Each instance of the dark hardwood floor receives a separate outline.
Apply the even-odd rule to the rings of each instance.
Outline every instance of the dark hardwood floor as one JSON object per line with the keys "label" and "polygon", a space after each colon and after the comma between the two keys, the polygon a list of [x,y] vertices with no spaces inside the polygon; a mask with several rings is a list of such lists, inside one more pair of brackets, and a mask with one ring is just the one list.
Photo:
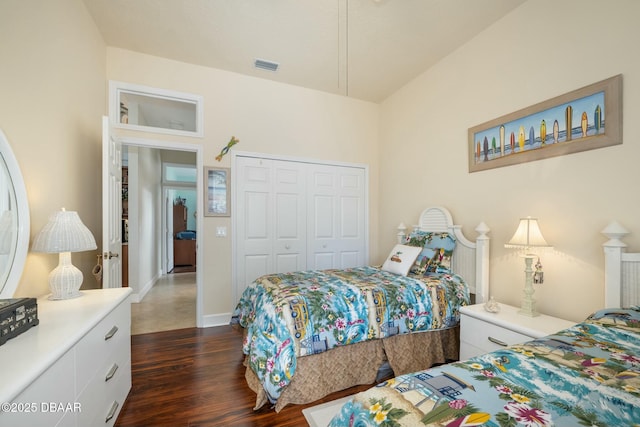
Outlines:
{"label": "dark hardwood floor", "polygon": [[370,387],[360,386],[332,394],[319,401],[306,405],[289,405],[277,413],[267,405],[256,411],[252,409],[255,404],[255,393],[245,384],[242,347],[242,330],[238,325],[207,328],[190,328],[132,336],[132,388],[115,425],[119,427],[169,427],[220,426],[293,427],[308,426],[301,409],[352,394]]}

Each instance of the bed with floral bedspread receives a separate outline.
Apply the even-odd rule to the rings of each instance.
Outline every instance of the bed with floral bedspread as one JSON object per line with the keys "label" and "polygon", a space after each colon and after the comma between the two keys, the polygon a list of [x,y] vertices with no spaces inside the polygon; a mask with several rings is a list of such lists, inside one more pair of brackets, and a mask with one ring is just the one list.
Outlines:
{"label": "bed with floral bedspread", "polygon": [[454,328],[459,324],[459,307],[469,303],[469,291],[463,279],[455,274],[398,275],[373,266],[338,270],[308,271],[267,275],[258,279],[245,290],[233,315],[245,330],[243,349],[248,365],[258,378],[270,402],[274,403],[295,375],[298,358],[326,352],[333,348],[410,333]]}
{"label": "bed with floral bedspread", "polygon": [[355,396],[345,404],[331,422],[330,427],[353,426],[363,427],[372,426],[524,426],[531,427],[554,426],[640,426],[640,308],[599,310],[583,322],[552,335],[459,362],[397,377]]}

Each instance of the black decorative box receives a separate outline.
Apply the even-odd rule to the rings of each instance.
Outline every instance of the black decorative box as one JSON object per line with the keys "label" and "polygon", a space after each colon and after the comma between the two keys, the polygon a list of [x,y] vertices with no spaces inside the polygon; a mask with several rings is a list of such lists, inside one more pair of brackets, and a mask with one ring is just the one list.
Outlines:
{"label": "black decorative box", "polygon": [[0,345],[2,345],[9,339],[19,335],[39,323],[37,312],[37,300],[34,298],[19,298],[15,299],[0,299]]}

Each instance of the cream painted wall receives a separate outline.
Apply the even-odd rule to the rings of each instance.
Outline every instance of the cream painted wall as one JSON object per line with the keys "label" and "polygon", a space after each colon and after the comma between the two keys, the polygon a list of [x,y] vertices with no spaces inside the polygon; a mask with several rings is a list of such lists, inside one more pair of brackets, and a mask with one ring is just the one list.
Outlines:
{"label": "cream painted wall", "polygon": [[[215,158],[233,134],[240,139],[237,150],[345,162],[365,163],[369,165],[370,213],[370,255],[372,261],[379,261],[381,256],[378,246],[378,220],[379,164],[378,139],[379,105],[228,72],[172,61],[115,48],[107,48],[107,79],[197,94],[204,96],[204,138],[174,137],[157,134],[147,136],[156,140],[168,140],[203,145],[204,166],[230,167],[230,155],[217,162]],[[205,217],[198,246],[205,256],[202,268],[203,286],[203,312],[205,316],[228,315],[233,309],[231,282],[231,218]],[[226,226],[229,231],[227,238],[215,237],[216,226]],[[130,131],[121,135],[135,136]]]}
{"label": "cream painted wall", "polygon": [[[21,167],[27,189],[31,216],[31,236],[35,235],[45,224],[50,214],[62,207],[77,211],[83,221],[99,240],[101,232],[101,116],[105,110],[106,94],[104,88],[106,64],[105,45],[83,3],[78,0],[3,0],[0,4],[0,55],[2,62],[0,85],[0,126],[7,136]],[[59,263],[56,255],[30,253],[16,296],[36,296],[48,293],[47,275]],[[73,262],[83,272],[87,286],[96,286],[91,271],[96,262],[96,251],[73,254]]]}
{"label": "cream painted wall", "polygon": [[[578,321],[603,304],[603,244],[607,239],[599,232],[614,218],[634,233],[626,240],[631,249],[640,250],[640,201],[633,188],[639,180],[640,133],[634,119],[640,116],[640,58],[637,54],[637,42],[640,38],[640,2],[633,0],[617,0],[605,3],[595,0],[537,0],[527,2],[393,95],[382,104],[380,146],[380,225],[381,247],[390,247],[394,239],[383,231],[392,229],[401,221],[413,225],[422,208],[428,205],[447,206],[466,234],[475,237],[474,227],[482,220],[491,228],[491,293],[501,302],[519,306],[524,282],[524,261],[504,246],[516,229],[519,218],[529,215],[538,217],[542,232],[554,250],[542,257],[546,282],[535,287],[540,312]],[[618,74],[623,74],[624,124],[622,145],[545,160],[468,174],[467,128]]]}
{"label": "cream painted wall", "polygon": [[[393,95],[382,106],[254,78],[106,47],[80,0],[8,0],[0,3],[0,54],[5,58],[0,85],[0,126],[8,136],[24,174],[29,194],[32,235],[41,229],[50,213],[62,207],[76,210],[101,243],[100,167],[101,147],[100,116],[106,112],[106,82],[111,79],[201,94],[205,99],[205,138],[182,138],[185,143],[203,144],[205,165],[229,166],[228,155],[220,164],[213,159],[233,134],[240,138],[240,150],[370,164],[370,260],[377,263],[393,243],[397,223],[413,223],[424,206],[438,204],[449,207],[468,236],[482,219],[492,228],[491,291],[499,301],[518,305],[523,281],[522,260],[504,247],[522,215],[538,215],[544,234],[556,249],[543,257],[547,281],[536,290],[540,311],[578,321],[602,304],[602,228],[614,218],[635,232],[627,241],[632,249],[640,248],[640,234],[634,231],[640,201],[624,195],[638,179],[639,133],[631,123],[640,112],[640,58],[634,54],[640,31],[634,20],[640,13],[640,3],[633,0],[614,0],[604,8],[597,0],[529,1]],[[624,75],[624,145],[471,174],[467,172],[467,128],[619,73]],[[231,311],[230,239],[215,238],[215,227],[230,224],[229,218],[206,218],[201,249],[206,252],[204,314],[216,314]],[[58,263],[54,255],[30,254],[17,295],[36,296],[47,292],[46,275]],[[74,262],[85,273],[85,283],[90,286],[95,253],[74,254]]]}

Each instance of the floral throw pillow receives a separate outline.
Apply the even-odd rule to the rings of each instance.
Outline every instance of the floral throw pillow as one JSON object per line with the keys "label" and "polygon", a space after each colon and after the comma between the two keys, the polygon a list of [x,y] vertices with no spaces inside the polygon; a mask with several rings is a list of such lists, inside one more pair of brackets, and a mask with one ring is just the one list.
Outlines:
{"label": "floral throw pillow", "polygon": [[382,270],[401,275],[406,276],[418,256],[423,249],[419,247],[396,244],[382,266]]}
{"label": "floral throw pillow", "polygon": [[405,244],[423,248],[410,269],[412,273],[420,275],[435,273],[451,273],[451,257],[456,244],[455,238],[450,234],[446,232],[433,232],[413,231],[407,238]]}

